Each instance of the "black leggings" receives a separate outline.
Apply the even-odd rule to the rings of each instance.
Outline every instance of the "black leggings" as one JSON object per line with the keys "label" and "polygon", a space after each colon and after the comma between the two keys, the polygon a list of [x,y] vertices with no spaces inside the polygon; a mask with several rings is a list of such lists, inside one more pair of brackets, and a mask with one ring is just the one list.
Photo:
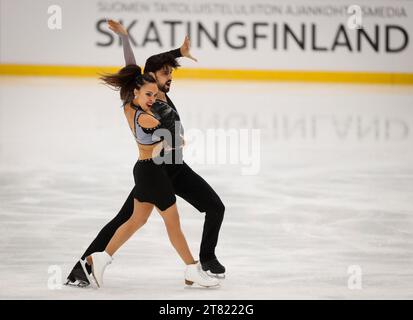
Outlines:
{"label": "black leggings", "polygon": [[[166,165],[165,167],[170,178],[176,195],[184,199],[201,212],[205,212],[205,218],[200,249],[200,261],[203,262],[216,258],[215,253],[215,248],[217,244],[220,229],[223,219],[225,208],[219,197],[209,184],[200,176],[196,173],[185,163],[179,164]],[[103,251],[118,228],[132,216],[134,205],[134,187],[116,217],[109,222],[99,233],[82,256],[82,260],[94,252]]]}

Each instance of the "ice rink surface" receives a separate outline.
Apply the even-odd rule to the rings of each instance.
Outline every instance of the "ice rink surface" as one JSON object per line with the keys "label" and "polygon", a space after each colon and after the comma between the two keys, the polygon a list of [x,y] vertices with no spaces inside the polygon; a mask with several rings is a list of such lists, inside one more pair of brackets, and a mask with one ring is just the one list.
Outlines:
{"label": "ice rink surface", "polygon": [[[386,299],[413,298],[413,87],[330,84],[301,84],[295,83],[174,81],[170,96],[179,110],[186,133],[201,135],[213,129],[242,129],[243,133],[260,132],[259,149],[245,157],[226,164],[215,161],[212,148],[205,148],[199,140],[189,141],[185,157],[188,164],[211,184],[227,206],[216,255],[227,268],[227,277],[218,290],[184,287],[184,265],[170,244],[162,220],[157,212],[153,212],[148,222],[115,256],[105,275],[105,287],[99,290],[61,287],[60,283],[97,233],[119,210],[133,185],[132,169],[137,157],[137,148],[122,111],[118,94],[98,83],[98,79],[0,77],[0,299]],[[198,252],[204,215],[179,198],[178,203],[184,232],[195,256]],[[245,146],[248,141],[241,139],[238,145]]]}

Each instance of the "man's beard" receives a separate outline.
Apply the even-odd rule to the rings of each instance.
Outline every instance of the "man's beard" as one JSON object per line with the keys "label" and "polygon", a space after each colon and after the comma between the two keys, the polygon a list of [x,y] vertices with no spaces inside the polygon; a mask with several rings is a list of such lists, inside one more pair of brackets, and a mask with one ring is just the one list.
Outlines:
{"label": "man's beard", "polygon": [[161,91],[165,93],[169,92],[171,83],[170,82],[168,86],[167,84],[162,85],[164,86],[158,87],[160,91]]}
{"label": "man's beard", "polygon": [[169,87],[164,86],[160,88],[159,89],[159,90],[165,93],[168,93],[170,89]]}

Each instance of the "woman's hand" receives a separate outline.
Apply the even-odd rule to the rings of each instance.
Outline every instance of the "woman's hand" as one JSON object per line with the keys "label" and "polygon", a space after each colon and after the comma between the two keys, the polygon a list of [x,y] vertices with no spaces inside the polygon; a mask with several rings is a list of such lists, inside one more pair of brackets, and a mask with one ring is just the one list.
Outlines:
{"label": "woman's hand", "polygon": [[196,63],[197,61],[197,59],[192,56],[190,52],[190,41],[188,36],[186,36],[183,44],[180,48],[181,53],[183,57],[186,57],[195,61]]}
{"label": "woman's hand", "polygon": [[123,25],[118,22],[111,19],[108,20],[108,25],[109,29],[116,33],[116,34],[123,35],[128,35],[127,31],[124,27]]}

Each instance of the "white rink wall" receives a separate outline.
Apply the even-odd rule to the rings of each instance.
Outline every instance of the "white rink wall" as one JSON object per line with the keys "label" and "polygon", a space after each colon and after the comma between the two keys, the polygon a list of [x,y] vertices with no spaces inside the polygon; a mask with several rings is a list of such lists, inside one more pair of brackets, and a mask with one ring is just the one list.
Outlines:
{"label": "white rink wall", "polygon": [[[413,49],[412,45],[413,27],[413,2],[406,0],[361,0],[356,2],[361,11],[361,21],[356,9],[348,10],[355,2],[347,0],[331,0],[323,1],[297,0],[281,1],[231,0],[219,1],[183,0],[171,2],[164,0],[146,2],[142,1],[64,0],[51,1],[47,0],[0,0],[0,64],[111,66],[122,65],[119,39],[113,36],[105,25],[105,18],[120,19],[129,30],[139,63],[143,63],[145,58],[156,53],[178,47],[187,33],[191,36],[194,55],[200,60],[198,64],[188,61],[183,61],[184,68],[251,70],[356,71],[370,72],[413,73]],[[363,25],[363,30],[351,29],[352,22]]]}

